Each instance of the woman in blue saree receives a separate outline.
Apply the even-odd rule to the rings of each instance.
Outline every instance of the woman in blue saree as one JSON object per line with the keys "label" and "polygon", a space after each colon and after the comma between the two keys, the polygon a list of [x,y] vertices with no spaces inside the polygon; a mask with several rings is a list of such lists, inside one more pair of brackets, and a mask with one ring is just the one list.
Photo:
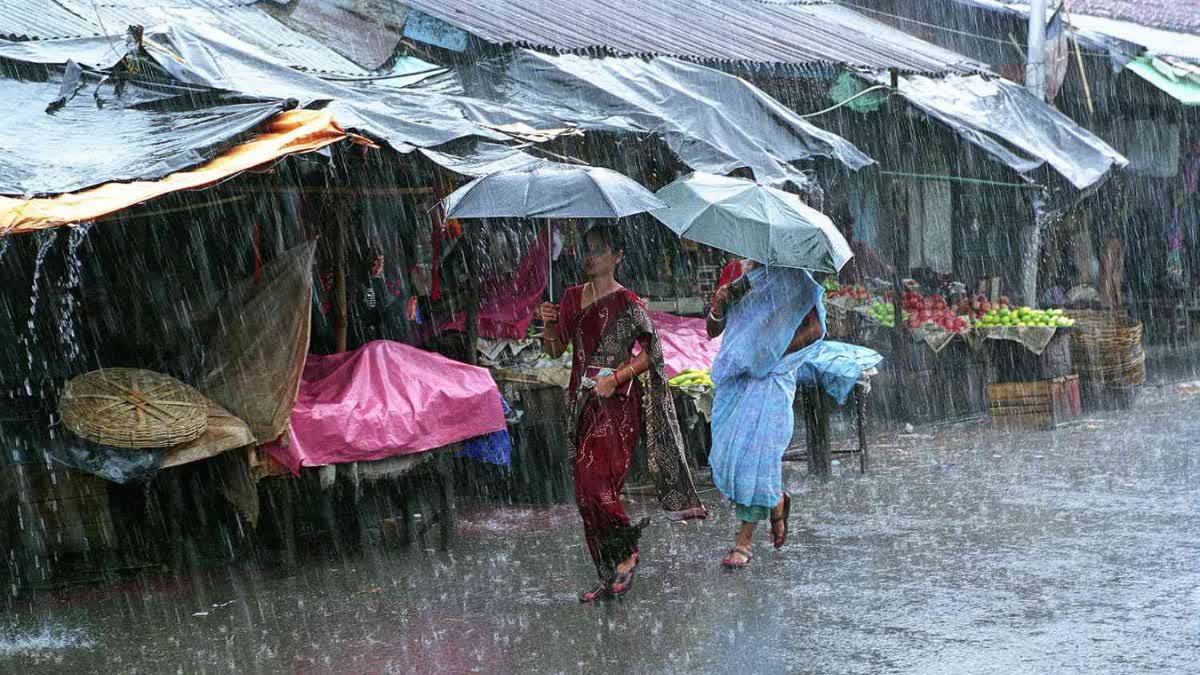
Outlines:
{"label": "woman in blue saree", "polygon": [[825,340],[824,290],[807,271],[778,267],[765,268],[751,261],[743,278],[718,289],[708,321],[710,335],[724,334],[723,342],[712,371],[715,393],[712,424],[713,442],[709,460],[717,488],[734,503],[740,525],[734,546],[721,562],[727,567],[745,567],[752,558],[752,537],[757,521],[770,520],[772,542],[778,550],[786,541],[791,499],[782,489],[782,456],[791,442],[794,427],[793,402],[798,382],[818,386],[840,402],[844,402],[864,371],[882,360],[873,350]]}

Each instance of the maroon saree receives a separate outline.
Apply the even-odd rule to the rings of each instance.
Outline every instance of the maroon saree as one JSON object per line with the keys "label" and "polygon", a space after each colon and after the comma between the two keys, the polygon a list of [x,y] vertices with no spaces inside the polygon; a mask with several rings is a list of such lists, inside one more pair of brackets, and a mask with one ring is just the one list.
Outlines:
{"label": "maroon saree", "polygon": [[[641,299],[629,289],[613,292],[581,310],[582,285],[565,291],[560,308],[559,338],[573,346],[572,372],[568,391],[569,433],[574,452],[574,485],[577,502],[583,521],[587,546],[602,578],[610,577],[616,565],[637,550],[637,542],[646,521],[633,526],[619,497],[639,438],[644,434],[649,467],[662,505],[670,519],[702,518],[707,514],[698,497],[686,460],[672,398],[667,383],[660,344]],[[632,388],[618,387],[618,393],[606,400],[582,386],[583,375],[589,367],[617,369],[631,360],[635,343],[650,355],[650,370],[631,384]]]}

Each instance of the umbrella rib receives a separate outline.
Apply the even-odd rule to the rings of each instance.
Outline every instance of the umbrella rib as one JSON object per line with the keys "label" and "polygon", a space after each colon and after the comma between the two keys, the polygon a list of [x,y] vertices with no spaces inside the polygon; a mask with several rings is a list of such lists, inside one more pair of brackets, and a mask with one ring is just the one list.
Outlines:
{"label": "umbrella rib", "polygon": [[590,171],[588,174],[590,179],[602,198],[608,206],[614,218],[621,218],[615,205],[600,184],[596,182],[594,178],[591,177]]}
{"label": "umbrella rib", "polygon": [[[495,172],[475,179],[466,185],[462,194],[454,208],[457,209],[463,205],[472,192],[478,188],[486,178],[495,175]],[[444,202],[442,202],[444,217],[446,219],[458,217],[457,214],[453,214],[450,209],[446,209]]]}

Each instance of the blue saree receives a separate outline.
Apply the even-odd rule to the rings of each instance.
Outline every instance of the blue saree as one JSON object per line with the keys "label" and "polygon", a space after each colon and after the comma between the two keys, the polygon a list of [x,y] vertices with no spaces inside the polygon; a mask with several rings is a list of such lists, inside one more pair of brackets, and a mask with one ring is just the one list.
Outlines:
{"label": "blue saree", "polygon": [[[751,289],[742,300],[728,309],[722,345],[713,366],[712,378],[716,388],[712,418],[713,440],[709,461],[717,488],[740,507],[774,507],[782,497],[782,456],[791,442],[794,427],[793,402],[798,384],[819,386],[840,402],[844,402],[864,371],[881,362],[880,354],[866,348],[824,340],[826,315],[822,300],[824,290],[807,271],[777,267],[760,267],[747,274]],[[794,353],[785,353],[802,321],[815,307],[823,338]]]}

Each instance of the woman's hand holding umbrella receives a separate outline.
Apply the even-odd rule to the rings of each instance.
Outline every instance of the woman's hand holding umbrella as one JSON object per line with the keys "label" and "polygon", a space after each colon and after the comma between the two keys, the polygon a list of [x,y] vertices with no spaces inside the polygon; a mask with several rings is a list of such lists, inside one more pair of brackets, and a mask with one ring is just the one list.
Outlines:
{"label": "woman's hand holding umbrella", "polygon": [[542,322],[548,326],[556,323],[559,318],[559,314],[558,305],[550,302],[543,302],[539,308],[539,315]]}
{"label": "woman's hand holding umbrella", "polygon": [[559,309],[557,304],[546,302],[539,306],[539,317],[542,321],[543,325],[542,342],[544,350],[552,357],[557,358],[565,352],[565,347],[560,340],[555,326],[559,318]]}

